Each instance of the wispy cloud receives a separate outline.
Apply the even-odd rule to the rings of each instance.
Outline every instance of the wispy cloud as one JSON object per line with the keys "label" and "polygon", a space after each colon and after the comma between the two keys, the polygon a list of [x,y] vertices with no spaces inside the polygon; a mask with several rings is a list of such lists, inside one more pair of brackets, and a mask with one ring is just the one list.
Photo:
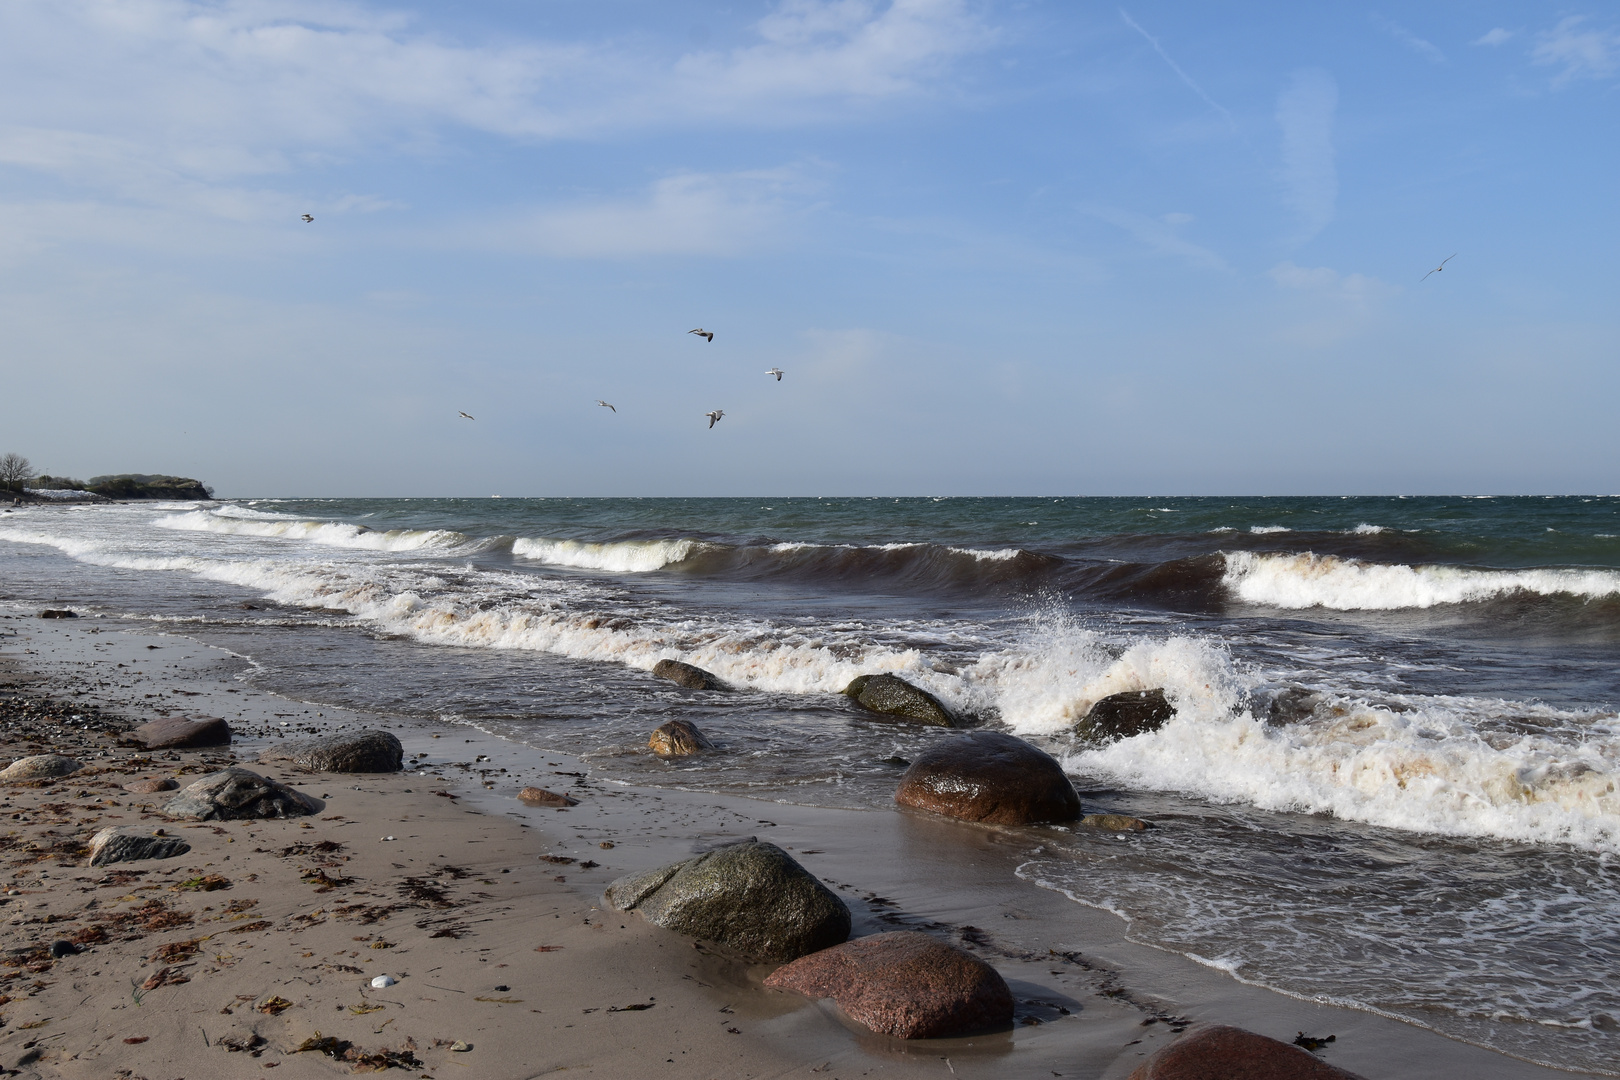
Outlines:
{"label": "wispy cloud", "polygon": [[1553,29],[1537,34],[1537,43],[1530,53],[1534,62],[1543,65],[1559,66],[1564,69],[1554,80],[1554,85],[1562,85],[1576,78],[1609,78],[1620,72],[1620,31],[1587,28],[1585,16],[1571,16],[1563,19]]}
{"label": "wispy cloud", "polygon": [[1279,95],[1275,115],[1282,132],[1282,177],[1286,200],[1298,220],[1293,242],[1300,243],[1317,235],[1335,216],[1338,186],[1332,128],[1339,93],[1332,77],[1322,69],[1303,69],[1293,74],[1289,86]]}
{"label": "wispy cloud", "polygon": [[1215,252],[1185,239],[1178,231],[1177,226],[1191,220],[1191,215],[1172,214],[1157,218],[1114,207],[1094,206],[1085,208],[1086,212],[1124,230],[1156,253],[1182,259],[1187,265],[1199,269],[1229,271],[1227,263]]}
{"label": "wispy cloud", "polygon": [[1124,22],[1142,36],[1152,47],[1184,84],[1196,94],[1208,105],[1223,116],[1231,129],[1237,131],[1237,125],[1231,113],[1216,101],[1177,64],[1168,54],[1157,39],[1151,35],[1130,16],[1122,7],[1119,12]]}
{"label": "wispy cloud", "polygon": [[1485,46],[1494,47],[1502,45],[1516,36],[1515,32],[1500,27],[1492,29],[1470,43],[1476,46]]}
{"label": "wispy cloud", "polygon": [[1447,58],[1442,50],[1427,40],[1413,33],[1403,26],[1380,15],[1374,14],[1372,18],[1375,25],[1394,40],[1411,51],[1435,63],[1445,63]]}
{"label": "wispy cloud", "polygon": [[1289,299],[1289,307],[1295,314],[1295,320],[1280,324],[1276,332],[1279,339],[1298,345],[1315,348],[1326,347],[1343,340],[1366,328],[1381,313],[1385,302],[1401,292],[1398,288],[1375,277],[1357,273],[1343,274],[1329,267],[1304,267],[1285,260],[1266,273]]}

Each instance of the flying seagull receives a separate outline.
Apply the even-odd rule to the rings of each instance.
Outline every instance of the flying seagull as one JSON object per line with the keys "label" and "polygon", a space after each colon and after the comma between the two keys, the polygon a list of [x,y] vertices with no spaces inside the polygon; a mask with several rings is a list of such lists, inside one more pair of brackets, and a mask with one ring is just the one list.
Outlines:
{"label": "flying seagull", "polygon": [[713,332],[706,331],[702,327],[691,330],[687,333],[705,337],[711,343],[715,335]]}
{"label": "flying seagull", "polygon": [[611,404],[603,400],[598,399],[596,403],[599,406],[608,408],[616,413],[616,408]]}
{"label": "flying seagull", "polygon": [[782,377],[784,373],[782,369],[773,367],[772,369],[769,369],[764,373],[774,375],[777,381],[781,381]]}
{"label": "flying seagull", "polygon": [[1456,252],[1453,256],[1449,257],[1438,266],[1425,275],[1424,279],[1420,279],[1420,283],[1433,273],[1442,272],[1444,265],[1452,259],[1456,257]]}
{"label": "flying seagull", "polygon": [[709,420],[708,428],[712,429],[716,422],[720,420],[724,415],[723,410],[718,409],[705,414]]}
{"label": "flying seagull", "polygon": [[458,416],[470,420],[475,420],[475,417],[472,416],[463,411],[458,411]]}
{"label": "flying seagull", "polygon": [[301,220],[306,223],[310,223],[314,221],[314,217],[307,213],[306,213],[301,216]]}

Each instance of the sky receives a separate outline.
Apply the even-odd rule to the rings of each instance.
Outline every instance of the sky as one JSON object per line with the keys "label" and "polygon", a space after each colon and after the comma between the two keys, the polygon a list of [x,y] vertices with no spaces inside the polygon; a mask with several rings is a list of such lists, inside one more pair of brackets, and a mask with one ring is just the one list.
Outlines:
{"label": "sky", "polygon": [[1610,4],[1414,0],[1398,5],[1052,0],[511,0],[359,3],[340,0],[6,0],[0,15],[0,442],[57,476],[150,471],[199,477],[224,496],[1616,493],[1620,393],[1620,14]]}

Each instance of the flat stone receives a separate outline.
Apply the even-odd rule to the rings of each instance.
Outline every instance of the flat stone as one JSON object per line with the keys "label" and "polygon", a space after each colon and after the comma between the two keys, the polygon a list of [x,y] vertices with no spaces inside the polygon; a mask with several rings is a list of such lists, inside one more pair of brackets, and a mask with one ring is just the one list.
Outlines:
{"label": "flat stone", "polygon": [[0,780],[10,781],[44,779],[66,776],[85,768],[83,764],[74,759],[59,754],[40,754],[17,759],[0,772]]}
{"label": "flat stone", "polygon": [[1076,726],[1076,731],[1081,737],[1094,741],[1112,741],[1127,738],[1157,730],[1176,713],[1162,689],[1156,689],[1118,693],[1098,700]]}
{"label": "flat stone", "polygon": [[997,731],[976,731],[940,741],[918,755],[903,775],[894,796],[896,803],[967,821],[1006,825],[1072,821],[1080,816],[1080,799],[1056,759],[1022,740]]}
{"label": "flat stone", "polygon": [[1174,1042],[1157,1052],[1131,1074],[1128,1080],[1363,1080],[1358,1075],[1333,1066],[1294,1046],[1239,1028],[1217,1025],[1200,1025],[1190,1029]]}
{"label": "flat stone", "polygon": [[936,697],[896,676],[888,674],[860,675],[842,691],[864,708],[881,715],[934,726],[951,727],[957,726],[956,720],[950,712]]}
{"label": "flat stone", "polygon": [[993,967],[966,952],[917,931],[895,931],[858,939],[805,956],[775,971],[764,981],[767,987],[796,991],[812,998],[832,998],[851,1019],[877,1032],[905,1039],[947,1037],[1011,1025],[1015,1001],[1004,979]]}
{"label": "flat stone", "polygon": [[229,745],[233,731],[224,719],[209,717],[187,718],[171,717],[150,722],[134,729],[121,741],[132,742],[149,750],[194,748]]}
{"label": "flat stone", "polygon": [[649,739],[648,745],[657,756],[664,758],[691,756],[713,748],[712,742],[693,724],[684,720],[673,720],[655,729]]}
{"label": "flat stone", "polygon": [[651,669],[654,675],[690,689],[715,690],[727,689],[726,684],[716,676],[709,672],[696,666],[672,659],[662,659]]}
{"label": "flat stone", "polygon": [[192,848],[186,840],[164,834],[164,830],[145,826],[113,826],[99,830],[89,844],[90,854],[88,865],[99,866],[119,862],[168,858],[188,853]]}
{"label": "flat stone", "polygon": [[714,944],[746,961],[758,963],[789,961],[846,940],[852,923],[849,910],[838,897],[778,846],[753,840],[728,846],[648,872],[621,877],[609,886],[604,897],[608,906],[621,911],[636,910],[655,925]]}
{"label": "flat stone", "polygon": [[523,788],[517,797],[525,803],[532,806],[547,807],[565,807],[577,805],[579,801],[566,795],[552,792],[548,790],[532,786]]}
{"label": "flat stone", "polygon": [[318,812],[324,803],[278,782],[245,769],[232,767],[203,777],[182,790],[162,810],[169,817],[215,820],[301,816]]}
{"label": "flat stone", "polygon": [[134,781],[123,786],[125,791],[138,794],[151,794],[176,789],[180,786],[173,778],[163,778],[161,779],[149,779]]}
{"label": "flat stone", "polygon": [[403,747],[395,736],[385,731],[368,729],[355,732],[280,744],[263,751],[258,758],[260,762],[289,762],[306,771],[333,773],[386,773],[400,771],[403,766]]}

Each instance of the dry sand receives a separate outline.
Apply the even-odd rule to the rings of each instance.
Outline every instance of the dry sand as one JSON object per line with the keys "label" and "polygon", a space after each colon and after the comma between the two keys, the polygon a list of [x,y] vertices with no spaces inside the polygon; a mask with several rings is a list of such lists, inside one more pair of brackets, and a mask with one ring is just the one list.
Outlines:
{"label": "dry sand", "polygon": [[[222,650],[111,620],[44,621],[0,618],[0,764],[34,752],[67,752],[89,767],[61,781],[0,785],[0,926],[0,1066],[44,1077],[321,1076],[395,1067],[412,1076],[530,1077],[557,1072],[598,1077],[1123,1077],[1191,1020],[1232,1023],[1287,1040],[1300,1030],[1338,1036],[1326,1059],[1372,1078],[1466,1076],[1473,1080],[1564,1076],[1381,1017],[1292,1000],[1126,940],[1123,921],[1013,882],[1013,869],[1039,845],[1039,830],[979,828],[907,812],[829,810],[594,781],[577,760],[500,741],[463,727],[357,714],[261,693],[238,679],[248,665]],[[1014,1029],[973,1038],[904,1042],[858,1030],[831,1007],[762,988],[766,968],[735,964],[692,942],[596,905],[611,879],[747,835],[779,843],[847,899],[859,934],[903,927],[923,929],[970,949],[1003,972],[1020,1004]],[[312,818],[207,824],[165,821],[157,812],[168,795],[130,795],[123,786],[139,778],[190,779],[236,761],[296,785],[326,805]],[[253,763],[259,751],[281,737],[360,726],[387,726],[405,742],[410,768],[395,776],[306,775]],[[141,722],[163,714],[226,716],[239,733],[231,749],[142,753],[118,747],[105,717]],[[161,824],[193,846],[174,859],[88,868],[81,848],[98,828],[129,823]],[[567,810],[527,809],[513,798],[527,784],[567,791],[581,802]],[[49,700],[66,723],[32,717],[24,702]],[[84,952],[53,960],[47,950],[57,939],[83,943]],[[383,990],[369,986],[383,972],[399,981]]]}

